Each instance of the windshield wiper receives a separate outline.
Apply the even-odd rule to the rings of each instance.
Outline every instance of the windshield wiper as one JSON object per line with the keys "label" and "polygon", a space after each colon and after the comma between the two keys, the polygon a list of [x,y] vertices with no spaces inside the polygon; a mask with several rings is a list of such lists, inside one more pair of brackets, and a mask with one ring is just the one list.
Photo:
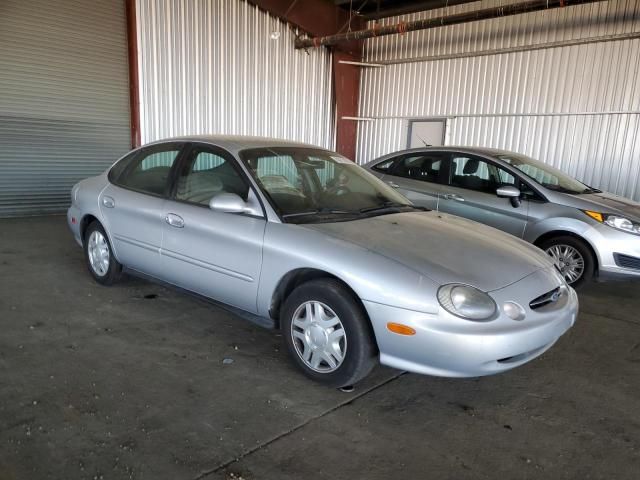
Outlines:
{"label": "windshield wiper", "polygon": [[400,208],[410,208],[419,210],[426,211],[427,209],[423,207],[418,207],[413,205],[396,203],[397,202],[385,202],[385,203],[372,207],[363,208],[359,210],[359,213],[367,213],[379,211],[390,210],[394,210]]}
{"label": "windshield wiper", "polygon": [[602,193],[602,191],[598,189],[590,187],[587,188],[581,192],[582,194],[601,193]]}
{"label": "windshield wiper", "polygon": [[325,208],[320,208],[322,209],[317,209],[306,211],[287,214],[282,215],[283,219],[305,216],[321,214],[355,214],[359,212],[350,211],[337,209]]}

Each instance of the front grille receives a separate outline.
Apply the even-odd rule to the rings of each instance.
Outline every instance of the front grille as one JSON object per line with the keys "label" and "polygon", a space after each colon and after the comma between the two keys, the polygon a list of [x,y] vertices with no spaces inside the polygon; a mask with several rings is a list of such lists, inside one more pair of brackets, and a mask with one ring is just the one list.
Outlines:
{"label": "front grille", "polygon": [[614,253],[614,258],[617,265],[621,267],[633,269],[640,270],[640,258],[630,256],[618,253]]}
{"label": "front grille", "polygon": [[562,292],[560,287],[557,288],[538,297],[532,300],[529,305],[532,310],[538,309],[555,302],[562,296]]}

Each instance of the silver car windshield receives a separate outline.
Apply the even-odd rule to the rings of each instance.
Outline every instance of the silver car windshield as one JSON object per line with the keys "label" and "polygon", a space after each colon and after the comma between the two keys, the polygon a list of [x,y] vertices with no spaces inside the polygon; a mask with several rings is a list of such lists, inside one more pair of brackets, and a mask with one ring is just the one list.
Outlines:
{"label": "silver car windshield", "polygon": [[370,173],[338,154],[318,149],[298,147],[248,149],[241,152],[240,156],[259,186],[284,221],[294,223],[345,221],[363,217],[392,213],[417,209],[410,201]]}
{"label": "silver car windshield", "polygon": [[499,154],[497,157],[523,172],[528,177],[537,183],[551,190],[557,191],[570,194],[580,194],[597,192],[599,190],[593,189],[569,176],[561,171],[550,166],[542,162],[520,154]]}

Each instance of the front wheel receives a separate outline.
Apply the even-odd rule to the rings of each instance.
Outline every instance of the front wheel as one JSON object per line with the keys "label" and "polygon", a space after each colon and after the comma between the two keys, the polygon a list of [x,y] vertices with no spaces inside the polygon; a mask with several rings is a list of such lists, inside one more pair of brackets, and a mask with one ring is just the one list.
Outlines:
{"label": "front wheel", "polygon": [[350,291],[338,281],[330,279],[320,279],[305,283],[295,289],[286,300],[281,313],[281,326],[286,347],[294,363],[310,378],[332,387],[342,387],[354,384],[365,377],[376,363],[376,346],[369,322],[361,306],[353,297]]}
{"label": "front wheel", "polygon": [[103,285],[112,285],[120,278],[122,267],[119,262],[115,259],[109,240],[100,222],[94,221],[87,228],[84,238],[83,247],[84,245],[85,258],[89,271],[96,281]]}
{"label": "front wheel", "polygon": [[564,277],[568,284],[575,288],[579,288],[590,281],[593,278],[595,269],[595,259],[590,249],[582,240],[569,236],[560,236],[542,242],[540,246],[547,254],[551,256],[556,266]]}

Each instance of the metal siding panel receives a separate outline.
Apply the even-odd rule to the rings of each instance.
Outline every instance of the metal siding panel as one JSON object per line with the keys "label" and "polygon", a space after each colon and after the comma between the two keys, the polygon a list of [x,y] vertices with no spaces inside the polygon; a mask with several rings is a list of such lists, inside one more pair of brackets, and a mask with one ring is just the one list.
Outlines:
{"label": "metal siding panel", "polygon": [[[171,136],[191,134],[241,134],[267,136],[306,142],[328,148],[334,148],[334,114],[333,110],[331,56],[327,49],[294,50],[293,45],[296,32],[276,18],[241,0],[204,0],[196,2],[185,2],[178,0],[137,0],[138,35],[140,54],[139,74],[140,80],[141,131],[143,143]],[[270,34],[275,31],[282,32],[279,40],[270,40]]]}
{"label": "metal siding panel", "polygon": [[[589,184],[640,201],[640,145],[638,113],[622,115],[603,113],[615,111],[640,112],[640,40],[635,39],[487,56],[389,65],[382,68],[364,68],[361,81],[360,116],[375,119],[360,124],[356,159],[361,164],[382,155],[406,147],[406,126],[410,118],[449,116],[448,144],[488,146],[513,150],[536,157],[561,168]],[[558,9],[370,39],[365,42],[365,61],[370,62],[457,53],[640,31],[640,3],[635,0],[611,0],[605,2]],[[486,0],[479,2],[380,20],[383,25],[507,4],[513,0]],[[570,114],[604,112],[597,115]]]}
{"label": "metal siding panel", "polygon": [[55,2],[40,0],[4,0],[0,17],[0,106],[0,217],[61,212],[69,205],[71,186],[81,179],[101,172],[129,149],[130,143],[126,33],[124,2],[117,0],[97,2],[86,0]]}

